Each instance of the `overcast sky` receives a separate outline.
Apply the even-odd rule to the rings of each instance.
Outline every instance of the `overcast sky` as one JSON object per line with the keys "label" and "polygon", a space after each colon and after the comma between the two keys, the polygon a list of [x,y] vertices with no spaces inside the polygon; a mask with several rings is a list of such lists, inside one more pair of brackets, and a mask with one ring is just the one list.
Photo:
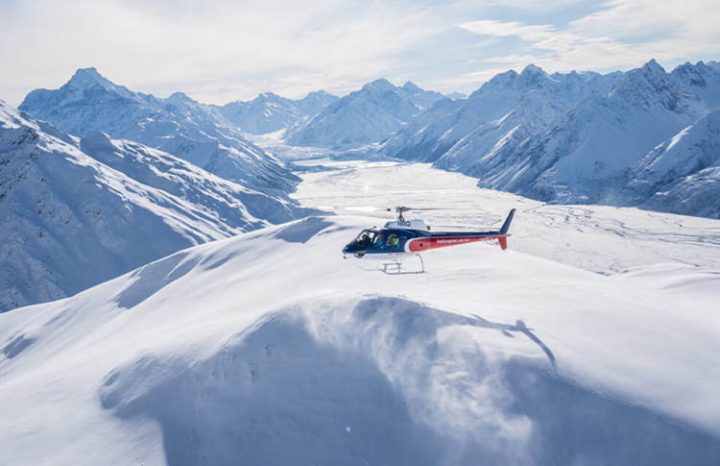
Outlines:
{"label": "overcast sky", "polygon": [[58,88],[80,67],[93,66],[114,82],[161,96],[180,90],[203,102],[218,103],[249,98],[269,90],[292,98],[320,88],[340,95],[374,78],[385,77],[398,84],[410,79],[424,87],[444,91],[470,92],[497,72],[534,63],[550,71],[586,70],[609,71],[637,67],[653,57],[668,68],[687,61],[720,59],[720,8],[715,0],[606,0],[575,2],[566,0],[480,1],[456,0],[239,0],[0,0],[0,98],[17,105],[28,91],[37,87]]}

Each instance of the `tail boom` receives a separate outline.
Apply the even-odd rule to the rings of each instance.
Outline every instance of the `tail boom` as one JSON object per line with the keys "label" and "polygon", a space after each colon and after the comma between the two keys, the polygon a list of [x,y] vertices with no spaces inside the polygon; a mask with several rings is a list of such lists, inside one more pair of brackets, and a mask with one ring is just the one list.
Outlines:
{"label": "tail boom", "polygon": [[406,252],[412,253],[416,253],[434,249],[483,241],[497,240],[504,251],[507,247],[507,235],[479,235],[477,236],[459,236],[431,237],[415,238],[408,241],[405,246]]}

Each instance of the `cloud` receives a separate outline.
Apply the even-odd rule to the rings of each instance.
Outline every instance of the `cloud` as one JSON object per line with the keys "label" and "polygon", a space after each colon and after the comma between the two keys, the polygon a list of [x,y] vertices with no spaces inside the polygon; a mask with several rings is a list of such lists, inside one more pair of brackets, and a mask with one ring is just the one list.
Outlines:
{"label": "cloud", "polygon": [[478,20],[461,23],[459,26],[468,31],[480,35],[503,37],[519,37],[521,40],[534,42],[546,40],[553,37],[556,33],[555,28],[550,25],[529,25],[518,22],[506,22],[491,20]]}
{"label": "cloud", "polygon": [[[521,52],[487,57],[484,61],[491,70],[498,64],[504,64],[511,68],[521,68],[532,62],[552,71],[562,71],[591,69],[605,71],[635,67],[654,57],[672,66],[683,61],[717,56],[720,51],[720,29],[716,26],[718,15],[712,13],[718,10],[713,0],[688,0],[684,2],[658,2],[643,0],[612,0],[606,2],[596,11],[576,19],[561,27],[550,24],[530,24],[514,21],[480,20],[460,23],[458,27],[483,37],[513,38],[522,42],[513,48]],[[466,79],[488,76],[485,69],[462,75]]]}
{"label": "cloud", "polygon": [[241,2],[226,0],[193,1],[85,0],[40,0],[0,7],[0,29],[7,40],[0,41],[0,61],[3,65],[0,87],[9,100],[18,100],[17,94],[38,86],[58,86],[79,66],[96,66],[113,80],[147,91],[170,93],[167,83],[174,83],[195,97],[210,101],[218,101],[251,96],[259,91],[274,90],[296,96],[318,88],[342,91],[385,73],[392,73],[394,55],[449,24],[436,23],[427,8],[401,1],[386,5],[380,2],[314,0],[305,2],[248,0]]}
{"label": "cloud", "polygon": [[228,0],[37,0],[31,1],[0,0],[0,64],[0,97],[17,105],[29,90],[39,87],[59,87],[78,67],[95,66],[112,80],[138,90],[165,96],[179,89],[202,101],[216,103],[250,97],[269,90],[295,98],[321,87],[335,93],[347,92],[381,75],[397,82],[408,79],[442,91],[471,91],[497,71],[522,67],[532,62],[551,70],[592,69],[603,71],[635,67],[653,57],[671,65],[680,61],[716,57],[720,51],[720,37],[714,0],[687,0],[683,2],[652,2],[645,0],[591,0],[580,3],[568,0],[493,0],[481,3],[471,0],[246,0],[239,2]]}

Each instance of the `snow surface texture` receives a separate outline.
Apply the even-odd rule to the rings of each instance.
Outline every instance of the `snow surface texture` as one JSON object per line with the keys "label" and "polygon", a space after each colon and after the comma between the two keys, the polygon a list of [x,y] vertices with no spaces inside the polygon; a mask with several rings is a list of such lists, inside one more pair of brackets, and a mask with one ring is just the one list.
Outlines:
{"label": "snow surface texture", "polygon": [[339,98],[323,91],[312,92],[302,99],[294,100],[282,97],[272,93],[264,93],[249,102],[238,101],[229,103],[218,108],[218,110],[227,120],[246,132],[254,134],[265,134],[300,126],[319,113],[327,106],[337,101]]}
{"label": "snow surface texture", "polygon": [[[716,194],[716,170],[702,171],[708,167],[696,160],[714,158],[714,152],[700,157],[695,147],[712,151],[717,132],[711,121],[701,121],[709,113],[720,109],[720,69],[713,63],[684,64],[668,74],[653,60],[641,68],[624,73],[614,73],[604,76],[593,73],[548,74],[531,64],[520,74],[510,71],[496,76],[465,100],[440,102],[392,136],[380,149],[385,154],[410,160],[432,162],[440,168],[462,172],[478,178],[481,187],[504,190],[555,203],[604,203],[614,205],[642,205],[649,208],[680,213],[717,217],[717,202],[708,203]],[[682,177],[668,172],[655,176],[645,170],[649,159],[657,158],[658,144],[670,146],[672,141],[681,138],[686,128],[696,123],[690,143],[680,145],[668,159],[687,160],[694,171],[685,170]]]}
{"label": "snow surface texture", "polygon": [[630,192],[649,207],[659,210],[720,218],[720,150],[720,111],[714,111],[655,148],[643,159],[629,176],[631,180],[627,187]]}
{"label": "snow surface texture", "polygon": [[[720,323],[715,305],[719,297],[718,221],[622,209],[587,207],[581,216],[572,207],[552,206],[551,216],[540,203],[476,188],[472,179],[420,165],[360,164],[307,173],[296,196],[307,206],[332,208],[341,216],[308,218],[181,251],[65,300],[0,314],[0,435],[3,439],[0,462],[11,464],[284,464],[353,465],[379,464],[446,465],[511,464],[716,465],[720,459],[720,406],[717,402]],[[380,272],[371,261],[342,260],[339,249],[362,228],[381,219],[344,215],[349,211],[371,213],[389,201],[437,207],[446,198],[466,202],[449,211],[433,211],[434,227],[478,216],[489,227],[498,224],[509,205],[519,207],[508,252],[494,245],[472,244],[426,254],[427,274],[387,275]],[[541,257],[549,251],[540,246],[567,244],[558,260],[611,264],[614,256],[632,266],[638,259],[623,255],[634,247],[653,265],[606,277]],[[671,261],[667,240],[678,242],[675,253],[699,267]],[[684,240],[672,239],[669,226],[681,223]],[[624,239],[612,233],[618,221],[626,222]],[[694,244],[692,234],[711,240]],[[539,254],[521,252],[536,245]],[[532,233],[538,242],[525,244]]]}
{"label": "snow surface texture", "polygon": [[79,141],[17,112],[0,101],[0,312],[19,306],[65,297],[180,249],[297,217],[303,211],[293,203],[249,189],[211,174],[174,156],[130,141],[112,140],[100,133],[90,134]]}
{"label": "snow surface texture", "polygon": [[19,108],[69,133],[82,136],[96,132],[103,132],[117,138],[133,140],[178,156],[219,176],[251,188],[283,197],[293,188],[297,180],[282,163],[253,144],[242,135],[239,130],[228,123],[212,108],[201,104],[178,92],[165,99],[135,92],[113,83],[101,75],[94,68],[78,69],[70,81],[57,90],[40,89],[30,92]]}
{"label": "snow surface texture", "polygon": [[327,107],[319,114],[304,125],[288,132],[287,139],[290,144],[302,146],[311,146],[335,148],[347,148],[380,142],[392,134],[435,102],[443,98],[442,94],[424,90],[410,82],[400,87],[396,86],[384,79],[378,79],[347,95]]}

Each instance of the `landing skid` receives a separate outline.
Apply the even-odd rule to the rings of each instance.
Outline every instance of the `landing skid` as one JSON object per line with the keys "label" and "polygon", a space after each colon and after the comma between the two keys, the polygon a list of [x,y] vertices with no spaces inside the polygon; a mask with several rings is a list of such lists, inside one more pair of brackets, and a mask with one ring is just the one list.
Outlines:
{"label": "landing skid", "polygon": [[387,262],[383,262],[379,264],[378,269],[384,273],[390,275],[413,274],[420,274],[425,273],[424,260],[420,254],[414,254],[419,260],[420,267],[419,270],[409,270],[404,267],[404,262],[399,259],[395,258],[391,261]]}

